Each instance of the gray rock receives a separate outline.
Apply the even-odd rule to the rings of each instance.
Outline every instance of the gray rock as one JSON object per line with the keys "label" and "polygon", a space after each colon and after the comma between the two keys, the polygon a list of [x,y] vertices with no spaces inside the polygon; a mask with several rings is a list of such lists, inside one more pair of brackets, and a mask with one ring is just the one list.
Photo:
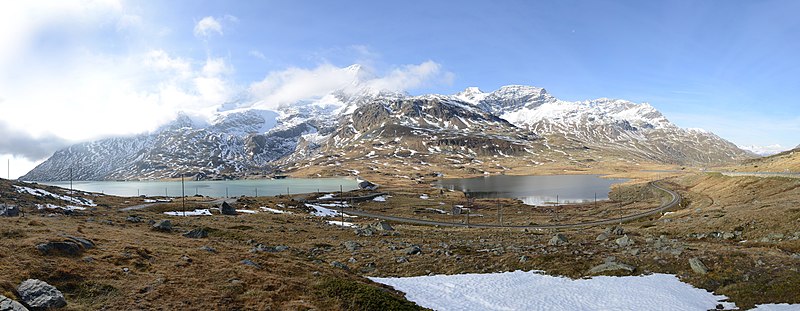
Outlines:
{"label": "gray rock", "polygon": [[211,253],[215,253],[217,252],[216,249],[213,248],[209,246],[203,246],[198,249],[203,250]]}
{"label": "gray rock", "polygon": [[599,234],[596,238],[597,241],[603,241],[608,239],[608,234],[604,232],[604,233]]}
{"label": "gray rock", "polygon": [[77,256],[83,253],[83,249],[78,243],[71,241],[50,241],[52,242],[42,243],[37,245],[36,247],[42,254],[47,255]]}
{"label": "gray rock", "polygon": [[379,231],[394,231],[394,229],[388,222],[382,221],[377,221],[369,226]]}
{"label": "gray rock", "polygon": [[68,239],[79,244],[82,248],[87,249],[91,249],[95,247],[95,244],[90,240],[83,238],[72,236],[67,236]]}
{"label": "gray rock", "polygon": [[552,246],[559,246],[564,245],[568,243],[568,239],[563,234],[559,233],[555,235],[549,240],[548,244]]}
{"label": "gray rock", "polygon": [[697,273],[700,274],[705,274],[709,271],[705,264],[698,258],[696,257],[692,257],[694,258],[689,259],[689,263],[692,270]]}
{"label": "gray rock", "polygon": [[735,233],[728,232],[724,232],[726,233],[723,233],[722,238],[727,240],[734,239],[736,237]]}
{"label": "gray rock", "polygon": [[396,263],[407,263],[408,261],[409,260],[405,257],[397,257],[396,259]]}
{"label": "gray rock", "polygon": [[331,266],[345,270],[349,270],[349,267],[345,264],[338,261],[334,261],[330,263]]}
{"label": "gray rock", "polygon": [[226,202],[223,202],[221,205],[220,210],[223,215],[237,215],[236,209]]}
{"label": "gray rock", "polygon": [[610,227],[605,230],[605,233],[610,236],[611,235],[622,235],[624,234],[624,230],[622,227],[618,226],[612,226],[614,227]]}
{"label": "gray rock", "polygon": [[626,235],[623,235],[622,237],[615,240],[615,243],[620,246],[622,247],[626,247],[630,246],[634,244],[634,241]]}
{"label": "gray rock", "polygon": [[351,252],[354,252],[362,248],[362,245],[354,241],[347,241],[343,243],[343,244],[346,249]]}
{"label": "gray rock", "polygon": [[14,217],[19,216],[20,211],[18,207],[13,205],[0,204],[0,216],[5,217]]}
{"label": "gray rock", "polygon": [[355,229],[354,232],[356,235],[361,236],[371,236],[375,234],[376,234],[376,230],[370,227],[366,227],[368,228],[360,229]]}
{"label": "gray rock", "polygon": [[173,228],[171,223],[170,220],[161,220],[157,222],[152,226],[153,231],[154,230],[164,232],[171,232]]}
{"label": "gray rock", "polygon": [[284,251],[289,249],[289,247],[287,246],[281,245],[272,247],[270,246],[266,246],[262,244],[257,244],[255,247],[250,250],[251,253],[264,252],[275,253]]}
{"label": "gray rock", "polygon": [[205,238],[208,236],[208,232],[203,228],[196,228],[183,234],[184,237],[191,238]]}
{"label": "gray rock", "polygon": [[249,259],[245,259],[241,261],[240,262],[240,263],[246,265],[254,267],[258,269],[259,269],[263,268],[258,264]]}
{"label": "gray rock", "polygon": [[420,246],[416,245],[413,245],[409,247],[402,250],[407,255],[416,255],[421,253],[421,249]]}
{"label": "gray rock", "polygon": [[607,261],[602,264],[596,266],[590,269],[587,273],[590,274],[595,274],[603,272],[612,271],[621,271],[619,270],[630,272],[634,272],[637,267],[623,263],[612,261]]}
{"label": "gray rock", "polygon": [[0,311],[28,311],[28,309],[18,302],[6,297],[2,295],[0,295]]}
{"label": "gray rock", "polygon": [[50,308],[60,308],[66,306],[67,303],[62,293],[53,286],[43,281],[36,279],[29,279],[22,282],[17,289],[18,292],[23,302],[28,306],[32,308],[39,308],[43,309]]}
{"label": "gray rock", "polygon": [[529,260],[528,256],[527,256],[524,255],[519,258],[519,263],[524,263],[528,261]]}
{"label": "gray rock", "polygon": [[127,222],[136,223],[140,223],[144,220],[141,219],[141,217],[134,215],[130,215],[132,216],[128,216],[126,219]]}

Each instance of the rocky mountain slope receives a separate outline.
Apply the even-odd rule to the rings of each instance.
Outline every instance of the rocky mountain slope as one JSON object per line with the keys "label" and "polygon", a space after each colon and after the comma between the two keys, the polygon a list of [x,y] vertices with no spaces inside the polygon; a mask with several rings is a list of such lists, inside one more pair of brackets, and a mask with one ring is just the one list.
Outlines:
{"label": "rocky mountain slope", "polygon": [[260,103],[246,98],[234,104],[223,105],[210,123],[194,121],[185,115],[151,133],[131,137],[113,138],[79,144],[60,150],[21,179],[26,180],[65,180],[71,178],[78,180],[116,180],[173,178],[183,176],[198,178],[240,178],[249,174],[265,174],[277,168],[298,168],[321,164],[335,166],[348,161],[378,161],[374,158],[415,158],[417,164],[436,162],[457,164],[489,157],[521,158],[530,163],[597,161],[607,158],[618,158],[626,161],[689,165],[718,164],[747,158],[751,155],[712,133],[678,128],[652,106],[622,100],[602,99],[579,102],[560,101],[541,88],[526,86],[506,86],[487,94],[474,87],[454,95],[430,95],[414,96],[365,88],[337,91],[322,97],[268,110],[256,108]]}

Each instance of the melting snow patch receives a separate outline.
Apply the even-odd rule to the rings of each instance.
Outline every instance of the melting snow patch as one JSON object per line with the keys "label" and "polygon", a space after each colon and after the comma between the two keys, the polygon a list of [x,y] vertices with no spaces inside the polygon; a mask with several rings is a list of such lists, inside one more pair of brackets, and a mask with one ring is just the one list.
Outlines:
{"label": "melting snow patch", "polygon": [[374,198],[373,201],[378,202],[386,202],[386,197],[384,196],[378,196]]}
{"label": "melting snow patch", "polygon": [[274,214],[292,214],[292,212],[275,209],[267,207],[260,207],[263,211],[270,212]]}
{"label": "melting snow patch", "polygon": [[[342,214],[335,210],[326,207],[347,207],[343,204],[304,204],[307,206],[316,210],[310,213],[314,215],[320,217],[328,217],[341,216]],[[356,217],[345,214],[344,217]]]}
{"label": "melting snow patch", "polygon": [[77,210],[83,210],[87,209],[85,207],[75,206],[61,206],[50,204],[36,204],[38,210],[39,209],[59,209],[72,211]]}
{"label": "melting snow patch", "polygon": [[323,200],[332,199],[334,198],[333,194],[326,194],[318,198],[318,200]]}
{"label": "melting snow patch", "polygon": [[357,226],[353,223],[340,221],[329,221],[331,220],[325,222],[332,225],[347,227],[355,227]]}
{"label": "melting snow patch", "polygon": [[258,211],[252,210],[247,210],[241,209],[237,209],[236,212],[248,214],[256,214],[257,212]]}
{"label": "melting snow patch", "polygon": [[423,194],[418,198],[425,200],[429,199],[429,196],[427,194]]}
{"label": "melting snow patch", "polygon": [[398,290],[405,292],[408,299],[424,307],[436,310],[648,310],[659,309],[682,310],[702,310],[715,309],[718,303],[728,310],[737,308],[732,302],[723,302],[727,297],[696,288],[681,282],[675,275],[657,274],[642,276],[618,277],[601,276],[588,279],[573,279],[545,275],[534,272],[515,271],[491,274],[470,274],[425,276],[402,278],[369,278],[373,281],[391,286]]}
{"label": "melting snow patch", "polygon": [[91,200],[82,198],[56,194],[42,189],[37,189],[21,186],[14,185],[18,193],[27,193],[31,195],[38,196],[46,196],[65,201],[70,203],[83,205],[86,206],[98,206]]}
{"label": "melting snow patch", "polygon": [[192,211],[176,211],[164,212],[164,214],[172,216],[210,216],[212,215],[209,209],[196,209]]}
{"label": "melting snow patch", "polygon": [[758,305],[753,309],[750,310],[752,311],[793,311],[800,310],[800,304],[789,304],[784,303],[780,304],[766,304]]}

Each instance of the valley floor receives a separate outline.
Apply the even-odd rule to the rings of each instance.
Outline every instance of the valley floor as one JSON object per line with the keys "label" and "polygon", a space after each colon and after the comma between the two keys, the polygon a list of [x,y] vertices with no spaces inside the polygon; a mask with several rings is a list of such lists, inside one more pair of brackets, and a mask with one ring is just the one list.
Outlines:
{"label": "valley floor", "polygon": [[[57,199],[18,192],[10,181],[0,181],[0,202],[22,206],[25,217],[0,217],[0,295],[16,298],[16,288],[24,279],[37,278],[55,286],[65,294],[69,309],[304,309],[334,310],[409,309],[419,308],[403,298],[403,294],[365,278],[541,270],[548,274],[578,278],[595,275],[671,274],[695,286],[725,296],[742,309],[768,303],[800,303],[800,179],[784,178],[735,177],[678,170],[674,172],[619,172],[616,176],[636,179],[613,190],[608,201],[597,204],[565,206],[559,208],[531,207],[509,200],[476,200],[470,222],[497,223],[501,207],[504,223],[540,224],[610,217],[653,208],[665,201],[664,194],[645,186],[645,181],[667,177],[663,184],[683,196],[681,206],[667,213],[620,225],[557,230],[454,228],[391,223],[392,230],[370,218],[344,217],[345,224],[353,224],[356,228],[341,226],[342,216],[328,209],[332,217],[315,216],[301,200],[316,196],[241,197],[232,206],[241,210],[237,216],[220,215],[209,203],[212,198],[189,198],[186,210],[209,209],[211,216],[168,216],[163,212],[183,210],[182,202],[160,203],[136,211],[122,208],[146,203],[140,198],[74,195],[93,198],[95,205],[69,212],[36,209],[35,204],[65,204]],[[433,190],[429,184],[361,174],[382,185],[386,200],[355,202],[349,208],[414,218],[461,221],[463,216],[447,215],[450,206],[464,204],[462,193]],[[96,245],[73,254],[44,254],[35,247],[49,241],[63,241],[67,235],[91,240]],[[153,224],[167,218],[173,227],[171,231],[153,231]],[[182,233],[201,228],[208,237],[188,238]],[[48,192],[67,194],[62,190],[47,187]]]}

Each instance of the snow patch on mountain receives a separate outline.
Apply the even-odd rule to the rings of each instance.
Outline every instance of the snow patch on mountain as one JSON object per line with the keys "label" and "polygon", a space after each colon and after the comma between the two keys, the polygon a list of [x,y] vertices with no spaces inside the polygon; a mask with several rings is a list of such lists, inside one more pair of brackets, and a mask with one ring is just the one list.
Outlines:
{"label": "snow patch on mountain", "polygon": [[744,150],[749,151],[761,156],[767,156],[776,154],[785,151],[790,150],[793,148],[784,147],[779,144],[774,144],[772,145],[761,146],[755,145],[739,145],[738,147]]}

